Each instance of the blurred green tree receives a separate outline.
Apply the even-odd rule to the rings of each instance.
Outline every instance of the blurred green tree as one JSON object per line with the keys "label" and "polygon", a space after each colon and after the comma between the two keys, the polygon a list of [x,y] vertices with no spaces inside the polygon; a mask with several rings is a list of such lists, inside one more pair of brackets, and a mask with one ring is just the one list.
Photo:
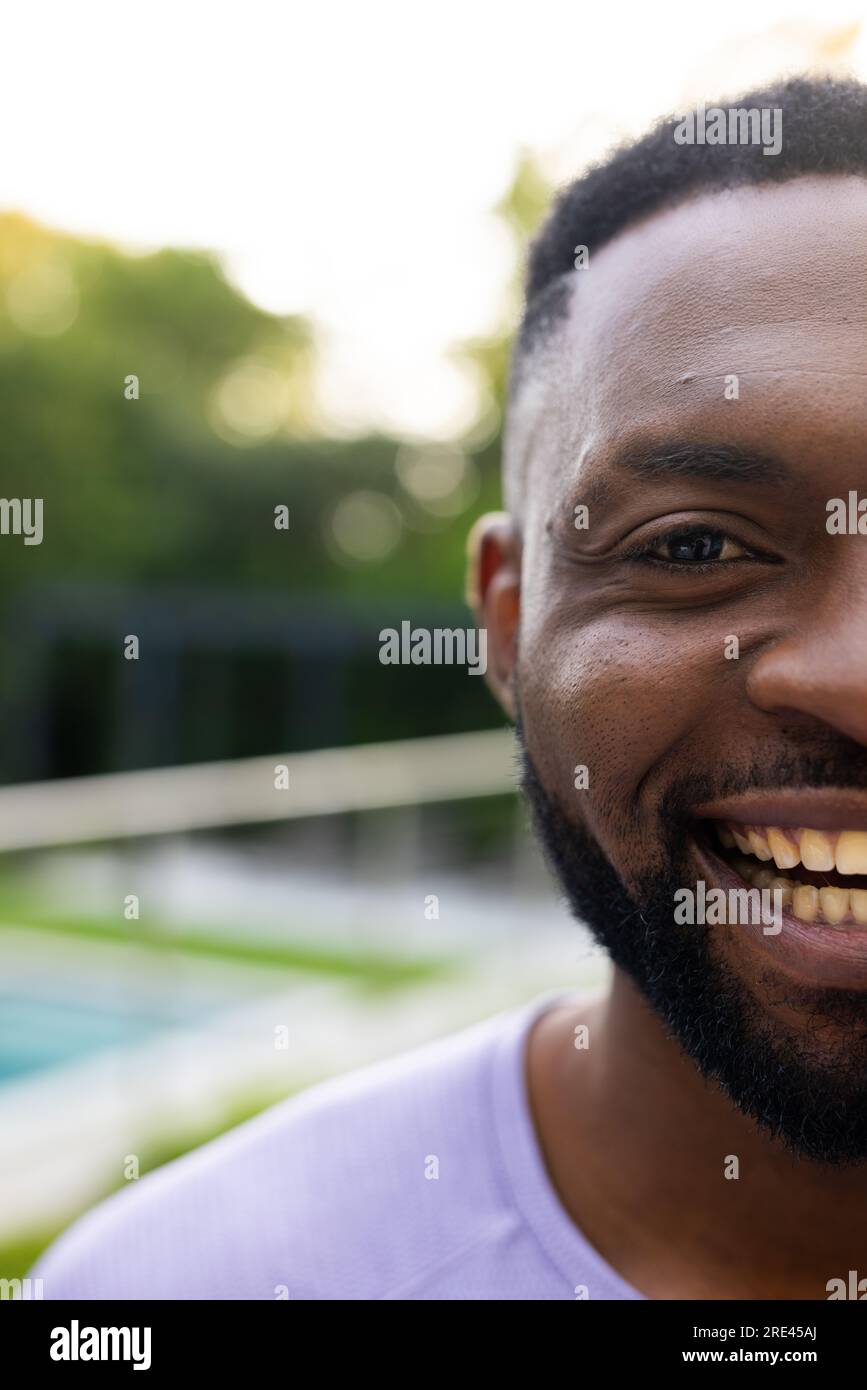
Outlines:
{"label": "blurred green tree", "polygon": [[[338,609],[365,634],[361,647],[335,674],[343,710],[332,731],[320,692],[321,717],[297,735],[308,743],[479,725],[497,718],[479,683],[461,689],[458,709],[449,709],[450,676],[391,674],[393,697],[383,703],[374,634],[422,610],[461,625],[466,534],[476,514],[499,505],[499,436],[524,247],[549,198],[549,189],[527,157],[497,211],[515,238],[515,275],[504,291],[503,322],[489,338],[459,345],[455,353],[479,384],[479,419],[464,440],[424,444],[377,436],[334,440],[316,409],[317,346],[314,326],[299,317],[276,317],[253,305],[229,283],[217,258],[203,251],[167,249],[144,255],[46,228],[19,214],[0,215],[0,411],[4,428],[3,496],[44,499],[44,542],[34,547],[13,536],[0,536],[0,625],[18,654],[0,666],[0,698],[15,725],[33,708],[32,729],[7,767],[24,777],[36,746],[47,748],[36,765],[71,770],[113,765],[111,717],[97,702],[104,685],[106,706],[127,700],[118,686],[116,642],[98,623],[100,609],[123,623],[129,594],[175,605],[180,594],[213,595],[213,606],[246,593],[258,613],[269,590],[276,604],[295,604],[308,626],[332,624],[332,646],[353,641],[333,622]],[[222,697],[212,693],[210,719],[184,713],[186,725],[213,731],[201,739],[179,735],[177,756],[218,756],[224,739],[230,753],[271,746],[284,733],[277,694],[256,738],[218,733]],[[43,636],[28,666],[20,633],[46,613],[62,637]],[[280,682],[269,665],[235,725],[256,729],[253,706]],[[208,686],[214,674],[197,652],[194,616],[188,648],[198,670],[183,677],[190,689]],[[242,604],[223,635],[230,648],[234,621],[238,651],[252,651]],[[159,759],[162,734],[152,733],[150,750],[126,744],[128,761]],[[169,666],[155,677],[158,691],[180,677]],[[275,508],[289,508],[289,531],[275,528]],[[230,683],[254,688],[239,664]],[[292,682],[303,681],[304,657],[296,657]]]}

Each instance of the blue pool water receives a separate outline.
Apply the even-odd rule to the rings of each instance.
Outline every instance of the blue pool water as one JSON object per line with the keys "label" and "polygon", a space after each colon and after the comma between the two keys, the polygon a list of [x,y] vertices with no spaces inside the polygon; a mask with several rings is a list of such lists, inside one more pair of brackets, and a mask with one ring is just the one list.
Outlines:
{"label": "blue pool water", "polygon": [[103,1001],[99,1003],[21,995],[6,995],[0,992],[0,1084],[86,1057],[139,1042],[173,1027],[192,1022],[209,1011],[186,1009],[180,1018],[177,1010],[130,1008],[127,1002],[115,1008]]}

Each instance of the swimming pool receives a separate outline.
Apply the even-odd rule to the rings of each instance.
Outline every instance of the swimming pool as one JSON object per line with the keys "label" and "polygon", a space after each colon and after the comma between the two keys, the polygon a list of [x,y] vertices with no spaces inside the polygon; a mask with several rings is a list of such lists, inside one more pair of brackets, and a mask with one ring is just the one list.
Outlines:
{"label": "swimming pool", "polygon": [[0,1084],[85,1058],[98,1053],[138,1043],[174,1027],[186,1026],[208,1016],[211,1010],[186,1005],[180,1010],[176,1000],[167,1008],[133,1006],[127,998],[115,1005],[105,1000],[61,998],[35,994],[0,992]]}

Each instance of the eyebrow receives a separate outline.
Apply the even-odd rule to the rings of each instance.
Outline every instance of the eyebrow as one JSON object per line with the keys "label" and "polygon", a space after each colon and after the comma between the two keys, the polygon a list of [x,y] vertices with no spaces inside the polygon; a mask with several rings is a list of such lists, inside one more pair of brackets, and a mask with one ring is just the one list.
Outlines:
{"label": "eyebrow", "polygon": [[592,469],[595,475],[582,491],[582,500],[590,505],[603,505],[611,500],[621,473],[649,482],[678,478],[757,485],[779,486],[791,481],[791,472],[781,460],[760,451],[729,444],[676,441],[627,447]]}
{"label": "eyebrow", "polygon": [[779,485],[791,480],[791,474],[782,461],[772,456],[738,446],[695,442],[677,442],[631,450],[613,459],[613,466],[624,470],[645,481],[656,481],[669,478],[693,477],[710,481],[742,483],[750,485]]}

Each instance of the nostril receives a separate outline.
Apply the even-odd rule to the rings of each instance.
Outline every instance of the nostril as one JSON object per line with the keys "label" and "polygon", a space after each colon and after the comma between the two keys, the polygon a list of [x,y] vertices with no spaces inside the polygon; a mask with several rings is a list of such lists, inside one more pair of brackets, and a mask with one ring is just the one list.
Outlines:
{"label": "nostril", "polygon": [[747,676],[746,693],[752,704],[763,712],[790,718],[794,716],[816,720],[861,744],[867,745],[867,650],[860,660],[850,659],[849,644],[829,654],[825,646],[821,651],[792,643],[778,646],[760,656]]}

